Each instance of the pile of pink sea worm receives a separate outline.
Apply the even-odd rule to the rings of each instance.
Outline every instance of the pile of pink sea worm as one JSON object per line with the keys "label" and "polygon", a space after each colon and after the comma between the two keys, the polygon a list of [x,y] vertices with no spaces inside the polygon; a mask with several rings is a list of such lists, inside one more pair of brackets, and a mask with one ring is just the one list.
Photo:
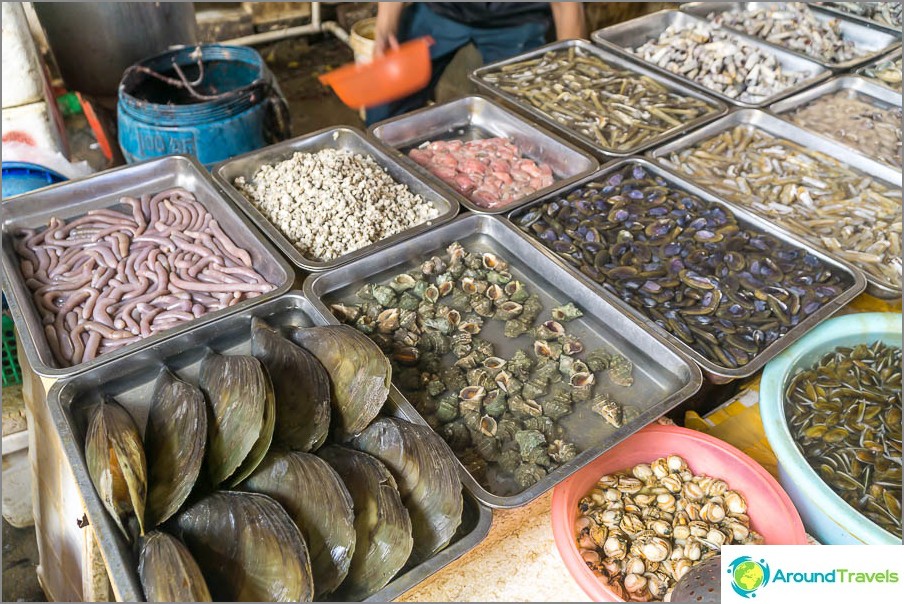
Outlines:
{"label": "pile of pink sea worm", "polygon": [[268,291],[274,287],[254,269],[249,253],[235,244],[192,193],[182,188],[172,188],[154,195],[146,194],[139,199],[124,196],[119,202],[131,208],[129,213],[97,208],[67,223],[53,216],[44,230],[25,229],[18,233],[15,248],[20,257],[20,269],[42,319],[49,346],[62,367],[75,365],[162,331]]}
{"label": "pile of pink sea worm", "polygon": [[555,181],[551,167],[523,157],[517,146],[506,138],[489,138],[468,141],[454,140],[428,142],[408,152],[410,158],[466,196],[477,205],[487,208],[497,208],[502,207],[550,185]]}

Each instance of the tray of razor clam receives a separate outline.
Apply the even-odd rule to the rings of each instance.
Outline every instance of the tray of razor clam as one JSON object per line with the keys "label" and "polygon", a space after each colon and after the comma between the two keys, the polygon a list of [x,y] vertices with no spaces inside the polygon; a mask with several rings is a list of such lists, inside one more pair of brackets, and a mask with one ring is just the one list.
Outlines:
{"label": "tray of razor clam", "polygon": [[865,274],[869,283],[868,293],[885,298],[899,298],[901,294],[901,172],[856,153],[845,147],[764,112],[743,110],[655,150],[651,157],[735,205],[751,209],[784,230],[795,233],[834,257],[851,263]]}
{"label": "tray of razor clam", "polygon": [[48,399],[116,593],[124,601],[231,601],[392,600],[479,543],[488,533],[491,515],[461,483],[458,464],[446,444],[432,430],[416,422],[389,396],[390,364],[373,342],[349,326],[324,326],[301,292],[290,292],[244,311],[206,324],[140,352],[55,383]]}
{"label": "tray of razor clam", "polygon": [[506,508],[527,504],[609,448],[685,400],[701,386],[702,376],[694,363],[558,267],[509,224],[491,215],[468,215],[372,257],[362,259],[336,270],[306,279],[305,292],[326,319],[350,325],[373,340],[392,362],[394,388],[409,402],[423,424],[431,427],[447,441],[463,467],[465,482],[484,504]]}
{"label": "tray of razor clam", "polygon": [[883,28],[859,22],[802,2],[696,2],[683,5],[681,10],[707,20],[714,24],[749,35],[818,62],[826,67],[837,70],[854,68],[886,52],[900,44],[900,33]]}
{"label": "tray of razor clam", "polygon": [[711,23],[682,11],[664,10],[593,32],[591,37],[595,43],[641,61],[664,74],[698,87],[735,106],[752,108],[765,106],[829,77],[831,72],[814,60],[760,40]]}
{"label": "tray of razor clam", "polygon": [[902,128],[901,94],[871,82],[867,79],[853,76],[844,76],[829,81],[771,106],[770,111],[808,130],[832,139],[872,158],[901,170]]}

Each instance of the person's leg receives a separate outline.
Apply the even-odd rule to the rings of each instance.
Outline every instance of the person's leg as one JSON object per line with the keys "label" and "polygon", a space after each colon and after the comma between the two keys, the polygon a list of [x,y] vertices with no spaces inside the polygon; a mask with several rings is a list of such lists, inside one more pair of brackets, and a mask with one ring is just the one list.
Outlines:
{"label": "person's leg", "polygon": [[422,4],[417,3],[405,8],[399,28],[398,39],[400,43],[413,39],[428,35],[434,39],[434,43],[430,48],[430,52],[432,72],[430,81],[425,88],[402,99],[366,110],[366,121],[368,126],[383,120],[424,106],[431,98],[438,81],[458,50],[470,41],[470,28],[457,22],[438,15]]}
{"label": "person's leg", "polygon": [[482,57],[485,64],[503,60],[546,44],[546,34],[550,23],[526,23],[522,25],[500,28],[470,28],[471,36]]}

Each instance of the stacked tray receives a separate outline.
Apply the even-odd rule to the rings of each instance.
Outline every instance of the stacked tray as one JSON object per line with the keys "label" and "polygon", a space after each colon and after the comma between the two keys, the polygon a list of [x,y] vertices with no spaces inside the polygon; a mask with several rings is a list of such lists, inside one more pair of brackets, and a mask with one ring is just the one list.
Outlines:
{"label": "stacked tray", "polygon": [[[825,97],[838,94],[858,98],[871,105],[884,110],[901,107],[902,97],[901,93],[876,84],[865,78],[854,76],[842,76],[831,80],[770,106],[769,111],[793,123],[797,123],[793,114],[798,110],[804,109],[810,104]],[[900,148],[895,154],[897,163],[887,157],[878,157],[859,148],[854,144],[837,137],[834,131],[827,132],[803,125],[804,129],[809,130],[843,145],[851,147],[854,151],[861,153],[896,169],[901,169]],[[896,127],[900,134],[901,121],[889,122],[889,127]],[[837,130],[839,125],[830,126],[832,116],[837,114],[826,115],[826,124]],[[857,136],[857,131],[855,127],[848,135]],[[869,129],[864,122],[863,127]]]}
{"label": "stacked tray", "polygon": [[[149,348],[166,339],[211,322],[226,314],[243,310],[286,292],[296,279],[291,267],[257,231],[253,225],[227,202],[206,171],[194,158],[183,156],[169,156],[102,172],[79,180],[63,183],[5,200],[3,204],[3,250],[2,259],[5,291],[30,365],[41,376],[56,378],[74,374],[126,356],[137,350]],[[14,234],[21,229],[43,229],[53,216],[68,221],[96,209],[122,209],[120,199],[124,196],[139,197],[144,194],[152,194],[173,187],[183,187],[191,191],[237,245],[249,251],[255,269],[275,287],[270,291],[227,308],[213,312],[76,365],[61,367],[55,359],[33,300],[20,268],[20,259],[14,248]]]}
{"label": "stacked tray", "polygon": [[[212,170],[213,176],[233,203],[242,210],[297,268],[307,272],[321,272],[369,255],[373,255],[396,243],[428,230],[455,217],[459,210],[458,202],[453,199],[448,199],[420,179],[416,173],[392,157],[380,146],[372,142],[358,129],[347,127],[336,127],[325,129],[263,148],[218,164]],[[306,256],[234,186],[234,180],[240,176],[249,182],[260,167],[290,159],[295,152],[314,153],[323,149],[340,149],[371,157],[397,182],[406,185],[411,192],[434,204],[439,213],[436,218],[394,235],[328,261],[320,260]]]}
{"label": "stacked tray", "polygon": [[657,72],[702,90],[732,105],[747,108],[761,108],[804,89],[829,77],[832,72],[816,62],[749,36],[731,31],[731,34],[748,45],[775,56],[785,72],[806,72],[810,75],[799,82],[765,98],[752,102],[732,98],[709,88],[691,79],[640,59],[630,51],[657,37],[670,26],[685,28],[708,22],[684,12],[673,10],[664,10],[592,32],[591,38],[595,43],[641,62]]}
{"label": "stacked tray", "polygon": [[[51,413],[60,432],[64,448],[84,500],[88,519],[96,534],[108,571],[111,584],[118,601],[139,601],[144,599],[137,571],[137,558],[99,499],[89,475],[84,454],[87,419],[85,411],[105,395],[112,395],[143,427],[155,380],[162,367],[167,367],[180,378],[196,385],[201,361],[208,350],[228,354],[250,354],[250,318],[259,317],[275,328],[305,327],[322,324],[312,306],[299,292],[290,292],[237,314],[219,318],[160,343],[153,348],[140,350],[105,365],[93,368],[54,384],[48,396]],[[462,523],[456,535],[447,547],[417,566],[406,568],[381,590],[370,597],[370,601],[391,601],[479,544],[489,532],[492,511],[479,503],[465,485]],[[403,405],[392,399],[384,406],[383,414],[409,419]]]}
{"label": "stacked tray", "polygon": [[[856,57],[840,62],[834,62],[814,57],[800,51],[794,50],[775,44],[773,46],[793,53],[801,57],[818,63],[829,69],[840,71],[853,69],[900,45],[900,33],[892,31],[886,26],[881,26],[853,19],[851,15],[835,11],[828,11],[821,7],[808,5],[808,8],[819,22],[826,23],[834,20],[838,22],[839,29],[842,39],[851,41],[856,49],[863,52]],[[776,3],[748,2],[694,2],[682,5],[681,10],[704,20],[714,13],[737,12],[753,10]],[[724,27],[745,35],[744,31],[732,27]]]}
{"label": "stacked tray", "polygon": [[[499,494],[484,487],[463,468],[464,481],[480,501],[493,507],[507,508],[525,505],[617,443],[690,397],[702,384],[700,369],[681,353],[677,352],[658,333],[652,333],[632,317],[626,316],[607,299],[599,296],[535,247],[516,229],[502,220],[489,215],[468,215],[384,251],[381,255],[364,258],[335,270],[308,278],[303,288],[324,321],[339,323],[330,308],[332,304],[361,302],[355,295],[362,285],[387,282],[398,274],[415,269],[434,256],[441,256],[451,243],[460,242],[466,249],[493,254],[509,264],[508,272],[531,292],[541,296],[544,317],[555,307],[570,301],[583,311],[583,317],[568,323],[568,330],[583,342],[585,352],[600,347],[623,354],[633,365],[634,384],[628,388],[597,383],[595,393],[608,392],[627,410],[622,427],[613,427],[592,411],[590,401],[575,403],[573,412],[561,418],[560,425],[566,429],[564,439],[571,439],[580,451],[576,457],[552,471],[533,485],[515,494]],[[528,335],[513,339],[503,337],[496,325],[486,322],[479,336],[495,344],[495,355],[508,358],[516,350],[530,345],[533,339]],[[394,372],[393,394],[404,411],[426,424],[410,402],[398,390],[398,374]],[[451,366],[452,359],[447,355],[442,358],[443,367]]]}
{"label": "stacked tray", "polygon": [[[369,131],[374,137],[397,152],[399,161],[414,170],[440,193],[454,199],[472,212],[494,214],[505,212],[567,185],[597,169],[599,164],[592,156],[510,112],[485,97],[473,95],[442,104],[432,106],[384,121],[371,127]],[[408,152],[425,142],[456,140],[468,141],[485,139],[495,137],[507,138],[515,144],[526,158],[551,166],[555,180],[553,184],[501,207],[490,209],[478,205],[465,195],[455,190],[447,183],[408,157]]]}
{"label": "stacked tray", "polygon": [[[482,90],[503,100],[518,111],[580,145],[597,153],[603,158],[624,157],[638,153],[662,143],[675,136],[713,120],[727,112],[727,107],[707,94],[699,91],[697,87],[689,87],[674,81],[670,76],[663,77],[660,70],[651,69],[635,59],[597,47],[584,40],[566,40],[547,45],[523,54],[479,68],[470,74],[469,78]],[[516,64],[541,60],[545,54],[552,52],[568,52],[579,51],[593,56],[615,69],[628,71],[638,78],[647,78],[666,88],[671,94],[688,97],[711,107],[710,111],[655,134],[626,147],[615,147],[604,144],[592,137],[580,133],[557,121],[548,111],[536,107],[519,96],[486,81],[486,75],[506,71]],[[601,112],[593,116],[597,119],[608,119],[607,115]]]}
{"label": "stacked tray", "polygon": [[[786,333],[752,356],[747,363],[733,367],[712,358],[659,325],[651,311],[642,311],[622,299],[618,291],[607,282],[608,277],[594,277],[584,273],[572,260],[566,260],[564,253],[555,252],[555,242],[545,245],[533,235],[529,237],[532,245],[546,257],[554,261],[560,272],[565,272],[587,283],[602,298],[645,326],[649,332],[660,335],[672,348],[686,354],[702,367],[707,378],[714,383],[722,383],[752,375],[763,367],[768,361],[805,334],[812,327],[838,311],[865,288],[865,280],[862,274],[845,262],[837,260],[776,227],[769,221],[726,202],[704,189],[694,185],[668,170],[638,157],[610,164],[597,173],[575,184],[571,189],[546,197],[507,215],[508,220],[526,232],[532,232],[531,225],[542,217],[541,208],[544,204],[565,198],[573,191],[590,184],[602,190],[608,178],[624,170],[640,168],[649,175],[662,178],[669,188],[695,195],[705,202],[711,202],[734,214],[739,225],[750,231],[766,234],[793,248],[806,252],[819,260],[840,279],[840,290],[838,294],[790,328]],[[603,191],[600,196],[605,200],[607,193]],[[640,282],[648,277],[638,276]],[[600,216],[607,216],[604,211]]]}
{"label": "stacked tray", "polygon": [[[791,141],[807,149],[824,153],[842,164],[860,172],[867,177],[897,193],[900,200],[901,172],[870,159],[843,146],[805,130],[777,117],[761,111],[745,110],[735,112],[705,127],[650,152],[649,156],[663,164],[672,153],[677,153],[694,146],[736,126],[747,126],[764,132],[775,137]],[[881,298],[894,299],[901,297],[901,286],[867,273],[868,293]],[[840,258],[825,248],[816,235],[811,233],[807,239],[810,245],[817,247],[833,258]],[[780,226],[771,219],[766,219],[772,228],[789,234],[788,228]],[[744,207],[743,198],[727,200],[735,207]],[[690,178],[684,169],[678,169],[685,178]]]}

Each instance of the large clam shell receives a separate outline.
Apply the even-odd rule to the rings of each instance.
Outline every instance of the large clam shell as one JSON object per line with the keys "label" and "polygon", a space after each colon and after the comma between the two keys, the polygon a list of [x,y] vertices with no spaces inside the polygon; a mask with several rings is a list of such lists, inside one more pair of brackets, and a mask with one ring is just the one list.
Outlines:
{"label": "large clam shell", "polygon": [[372,455],[384,463],[395,478],[403,501],[411,517],[414,542],[412,563],[416,564],[430,557],[449,543],[461,522],[463,507],[462,487],[453,455],[444,441],[430,428],[394,418],[380,418],[359,434],[352,442],[353,447]]}
{"label": "large clam shell", "polygon": [[147,601],[152,602],[208,602],[212,601],[206,582],[197,563],[185,545],[169,534],[158,531],[150,531],[141,541],[138,569],[138,573]]}
{"label": "large clam shell", "polygon": [[210,353],[202,362],[199,384],[211,407],[211,416],[208,425],[209,440],[207,454],[208,471],[213,484],[218,485],[229,479],[229,485],[234,486],[246,478],[262,460],[270,446],[275,424],[275,401],[271,381],[262,364],[255,357],[238,355],[227,356]]}
{"label": "large clam shell", "polygon": [[144,443],[148,469],[148,485],[146,519],[148,527],[158,526],[174,515],[188,497],[199,475],[204,456],[207,434],[207,412],[204,396],[198,388],[175,377],[165,368],[157,379],[149,410]]}
{"label": "large clam shell", "polygon": [[388,397],[391,374],[390,363],[376,344],[366,336],[350,326],[341,325],[297,329],[290,335],[293,341],[312,353],[324,366],[330,377],[332,388],[334,419],[341,439],[362,431],[377,415]]}
{"label": "large clam shell", "polygon": [[312,600],[314,590],[307,547],[300,531],[286,511],[272,498],[256,493],[218,491],[202,499],[175,517],[183,539],[200,567],[216,601],[233,601],[294,602]]}
{"label": "large clam shell", "polygon": [[310,353],[281,336],[279,332],[258,318],[253,318],[251,326],[252,354],[261,361],[266,368],[273,383],[276,405],[276,425],[273,439],[274,443],[293,450],[308,452],[315,450],[323,444],[327,436],[330,422],[330,389],[329,376],[318,360]]}
{"label": "large clam shell", "polygon": [[409,514],[403,504],[393,476],[379,460],[367,454],[336,445],[331,445],[321,449],[318,453],[342,478],[354,502],[356,539],[355,549],[348,575],[336,595],[348,600],[363,600],[383,588],[405,564],[409,557],[413,544]]}
{"label": "large clam shell", "polygon": [[131,541],[132,537],[126,526],[128,515],[133,514],[137,519],[140,534],[144,534],[144,517],[147,486],[147,473],[145,456],[138,428],[129,413],[111,397],[105,397],[96,408],[88,426],[85,445],[85,455],[89,474],[101,500],[126,538]]}
{"label": "large clam shell", "polygon": [[242,485],[243,489],[270,496],[284,507],[302,532],[309,550],[316,594],[319,599],[337,589],[348,573],[355,547],[354,515],[352,499],[339,475],[322,459],[314,455],[300,452],[271,452]]}

